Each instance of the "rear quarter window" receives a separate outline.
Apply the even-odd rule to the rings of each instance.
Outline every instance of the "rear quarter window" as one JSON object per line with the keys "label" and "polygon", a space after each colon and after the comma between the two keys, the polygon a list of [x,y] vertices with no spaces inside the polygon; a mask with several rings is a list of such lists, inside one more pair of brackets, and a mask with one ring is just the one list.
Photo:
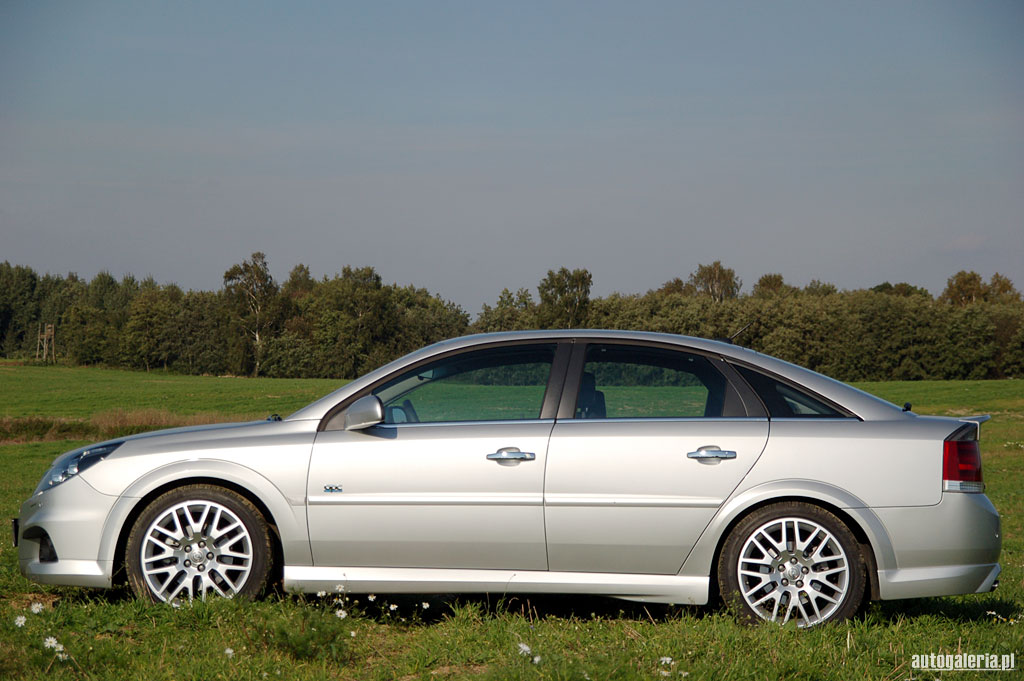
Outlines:
{"label": "rear quarter window", "polygon": [[757,394],[767,409],[771,418],[849,418],[850,414],[840,410],[822,399],[808,392],[770,376],[740,365],[733,365]]}

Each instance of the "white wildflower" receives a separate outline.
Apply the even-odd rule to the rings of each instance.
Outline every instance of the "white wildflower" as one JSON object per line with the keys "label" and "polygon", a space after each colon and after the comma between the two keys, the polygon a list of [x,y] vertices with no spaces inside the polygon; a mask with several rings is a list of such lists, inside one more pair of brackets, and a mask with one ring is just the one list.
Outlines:
{"label": "white wildflower", "polygon": [[64,646],[58,642],[53,646],[54,650],[58,652],[59,653],[64,651]]}
{"label": "white wildflower", "polygon": [[376,598],[375,594],[372,594],[372,593],[367,596],[367,600],[371,602],[373,602],[377,599]]}
{"label": "white wildflower", "polygon": [[14,622],[15,626],[20,628],[24,626],[26,622],[26,616],[20,615],[15,618]]}
{"label": "white wildflower", "polygon": [[43,603],[37,602],[31,603],[30,609],[33,614],[39,614],[43,611],[44,607]]}
{"label": "white wildflower", "polygon": [[345,586],[342,584],[336,584],[335,589],[336,592],[343,593],[345,590]]}
{"label": "white wildflower", "polygon": [[44,648],[55,648],[59,645],[57,639],[51,636],[44,639]]}
{"label": "white wildflower", "polygon": [[536,655],[531,659],[532,664],[537,665],[541,662],[541,657],[540,655]]}
{"label": "white wildflower", "polygon": [[326,591],[322,590],[320,592],[319,590],[316,594],[317,597],[322,598],[326,596]]}
{"label": "white wildflower", "polygon": [[429,602],[422,602],[421,605],[424,610],[427,609],[429,609],[430,605]]}
{"label": "white wildflower", "polygon": [[398,609],[398,607],[396,604],[393,604],[389,605],[389,610],[393,612],[394,611]]}
{"label": "white wildflower", "polygon": [[354,630],[350,630],[350,637],[354,638],[356,637],[356,633]]}
{"label": "white wildflower", "polygon": [[524,643],[521,642],[518,644],[519,654],[523,656],[527,656],[531,655],[532,651],[530,647]]}
{"label": "white wildflower", "polygon": [[67,653],[63,652],[58,652],[57,657],[61,662],[66,661],[69,657]]}
{"label": "white wildflower", "polygon": [[229,658],[233,657],[235,651],[231,648],[229,647],[224,649],[224,654]]}
{"label": "white wildflower", "polygon": [[667,677],[671,675],[671,672],[666,670],[660,670],[659,674],[663,677]]}
{"label": "white wildflower", "polygon": [[671,665],[674,663],[673,658],[666,656],[659,658],[659,663],[663,665]]}
{"label": "white wildflower", "polygon": [[343,609],[339,609],[335,611],[335,615],[340,619],[345,619],[348,615],[348,613]]}

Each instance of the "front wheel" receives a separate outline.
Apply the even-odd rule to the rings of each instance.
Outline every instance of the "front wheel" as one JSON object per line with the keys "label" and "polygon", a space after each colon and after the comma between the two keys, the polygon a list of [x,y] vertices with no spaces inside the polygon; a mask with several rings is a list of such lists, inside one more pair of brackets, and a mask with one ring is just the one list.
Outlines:
{"label": "front wheel", "polygon": [[720,591],[727,603],[735,604],[747,618],[782,622],[795,621],[798,627],[807,627],[848,618],[858,610],[864,596],[866,571],[858,542],[845,524],[833,514],[817,506],[799,502],[782,502],[758,509],[742,520],[728,536],[720,556],[718,574]]}
{"label": "front wheel", "polygon": [[173,603],[180,600],[203,599],[210,595],[225,597],[256,596],[263,590],[269,574],[273,555],[269,529],[265,520],[253,504],[233,491],[212,485],[194,484],[171,490],[154,500],[137,519],[129,536],[126,549],[126,563],[129,582],[137,596],[155,601]]}

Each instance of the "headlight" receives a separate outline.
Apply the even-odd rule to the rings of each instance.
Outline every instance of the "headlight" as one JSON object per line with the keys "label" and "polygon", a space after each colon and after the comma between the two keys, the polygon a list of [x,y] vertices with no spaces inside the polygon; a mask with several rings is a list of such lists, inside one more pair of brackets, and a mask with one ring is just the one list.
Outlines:
{"label": "headlight", "polygon": [[94,465],[102,460],[120,446],[123,442],[114,442],[100,445],[96,445],[64,454],[57,458],[51,468],[44,476],[37,488],[35,494],[56,486]]}

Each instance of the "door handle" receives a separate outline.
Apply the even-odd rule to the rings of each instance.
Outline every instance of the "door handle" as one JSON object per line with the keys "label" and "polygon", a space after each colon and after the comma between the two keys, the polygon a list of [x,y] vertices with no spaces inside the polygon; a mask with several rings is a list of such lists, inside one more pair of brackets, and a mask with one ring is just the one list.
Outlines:
{"label": "door handle", "polygon": [[497,462],[498,464],[507,466],[516,465],[523,461],[531,461],[536,459],[535,453],[529,452],[524,452],[515,447],[502,448],[495,452],[486,455],[486,459]]}
{"label": "door handle", "polygon": [[695,459],[706,464],[718,464],[724,459],[735,459],[738,454],[734,451],[720,449],[718,446],[712,445],[700,447],[695,451],[687,452],[687,458]]}

